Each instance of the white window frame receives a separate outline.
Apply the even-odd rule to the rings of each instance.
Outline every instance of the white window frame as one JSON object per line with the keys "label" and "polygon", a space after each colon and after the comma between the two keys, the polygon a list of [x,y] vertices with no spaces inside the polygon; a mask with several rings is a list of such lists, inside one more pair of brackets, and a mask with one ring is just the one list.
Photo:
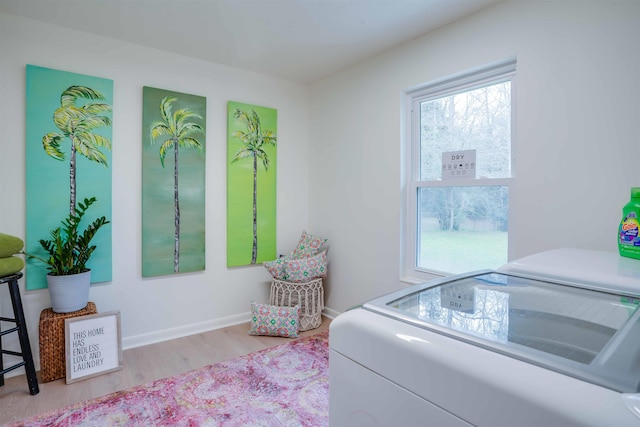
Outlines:
{"label": "white window frame", "polygon": [[[512,207],[514,202],[513,181],[515,176],[516,118],[516,58],[512,57],[503,61],[497,62],[408,89],[403,92],[402,120],[402,176],[401,183],[404,195],[402,207],[400,280],[410,283],[418,283],[437,277],[446,276],[443,272],[417,267],[417,211],[418,189],[422,187],[477,186],[501,185],[509,187],[509,199],[508,260],[512,259],[515,241],[512,224]],[[456,179],[454,184],[450,181],[420,181],[420,109],[416,107],[422,102],[457,93],[465,92],[490,84],[511,81],[511,176],[507,178],[491,179]]]}

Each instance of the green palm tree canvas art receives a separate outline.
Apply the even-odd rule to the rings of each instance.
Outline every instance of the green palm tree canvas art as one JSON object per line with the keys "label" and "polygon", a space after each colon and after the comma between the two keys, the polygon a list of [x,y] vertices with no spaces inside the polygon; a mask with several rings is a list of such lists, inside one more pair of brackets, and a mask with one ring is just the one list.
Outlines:
{"label": "green palm tree canvas art", "polygon": [[205,220],[204,216],[205,200],[204,196],[205,182],[205,132],[206,98],[153,88],[143,87],[143,264],[143,277],[201,270],[205,269]]}
{"label": "green palm tree canvas art", "polygon": [[[56,109],[53,115],[53,120],[59,131],[50,132],[43,136],[42,144],[46,154],[57,160],[64,161],[66,157],[62,145],[69,140],[69,190],[70,196],[69,213],[75,214],[76,208],[76,174],[77,154],[81,155],[93,162],[108,166],[107,158],[101,148],[111,150],[111,140],[93,131],[99,128],[111,125],[110,117],[104,114],[111,112],[111,106],[103,102],[90,102],[94,100],[104,101],[105,97],[100,92],[89,87],[73,85],[64,90],[61,96],[60,107]],[[80,99],[89,100],[85,105],[77,105]]]}
{"label": "green palm tree canvas art", "polygon": [[[27,205],[26,252],[44,255],[38,243],[39,239],[48,236],[50,230],[56,227],[58,218],[75,213],[76,202],[87,197],[95,197],[98,201],[92,208],[93,214],[111,218],[111,124],[113,84],[111,80],[34,66],[26,65],[27,87],[26,173],[27,183]],[[111,281],[111,229],[108,225],[93,241],[97,247],[90,264],[93,282]],[[41,264],[27,261],[27,289],[40,289],[46,287],[46,269]]]}
{"label": "green palm tree canvas art", "polygon": [[228,267],[257,264],[276,258],[276,180],[277,150],[277,110],[271,108],[233,102],[228,102],[227,188],[227,263]]}

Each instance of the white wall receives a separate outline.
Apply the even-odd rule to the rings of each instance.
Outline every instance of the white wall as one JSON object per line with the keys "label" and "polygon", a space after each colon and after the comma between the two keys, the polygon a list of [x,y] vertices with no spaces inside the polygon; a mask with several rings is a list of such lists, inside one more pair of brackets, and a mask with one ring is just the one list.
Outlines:
{"label": "white wall", "polygon": [[[30,64],[111,79],[114,83],[112,171],[113,179],[113,280],[105,286],[93,286],[89,298],[96,303],[99,312],[120,310],[124,348],[248,320],[251,301],[267,302],[270,276],[262,266],[227,269],[226,263],[226,103],[231,100],[272,107],[278,109],[278,203],[277,244],[279,253],[292,250],[301,233],[308,225],[308,188],[306,163],[299,161],[308,157],[308,126],[309,90],[307,86],[146,48],[0,13],[0,169],[3,182],[0,186],[0,232],[25,238],[25,65]],[[149,86],[207,97],[206,180],[206,271],[143,279],[141,275],[141,152],[142,86]],[[22,294],[33,352],[38,355],[38,325],[40,312],[50,304],[47,290],[25,291],[21,280]],[[11,315],[12,311],[6,285],[0,288],[0,315]]]}
{"label": "white wall", "polygon": [[401,105],[403,89],[513,56],[517,56],[517,131],[510,230],[516,241],[511,254],[516,257],[562,246],[616,251],[616,234],[623,204],[628,201],[630,186],[640,186],[640,139],[638,131],[640,116],[640,2],[635,0],[619,1],[507,1],[312,85],[310,121],[310,229],[331,239],[330,272],[326,285],[327,305],[338,311],[406,285],[399,280],[401,213]]}
{"label": "white wall", "polygon": [[[113,172],[113,282],[92,289],[91,296],[100,311],[121,310],[125,347],[246,320],[250,300],[267,300],[269,275],[262,267],[226,269],[225,136],[226,101],[235,100],[278,108],[279,119],[278,184],[278,252],[289,252],[303,229],[330,238],[330,273],[325,285],[328,306],[337,311],[406,285],[399,280],[401,212],[401,102],[403,89],[514,55],[518,56],[516,164],[511,231],[516,236],[515,257],[562,246],[615,250],[615,235],[622,205],[627,201],[629,187],[640,184],[638,169],[640,147],[637,130],[640,119],[640,2],[634,1],[508,1],[316,83],[311,88],[281,80],[48,25],[0,13],[0,172],[5,183],[0,186],[0,232],[24,236],[25,223],[24,136],[25,63],[112,79],[114,83]],[[141,179],[140,175],[141,93],[144,85],[207,96],[207,269],[200,273],[142,279],[140,273]],[[37,327],[40,310],[49,306],[47,291],[23,291],[31,341],[37,356]],[[11,313],[6,290],[0,288],[0,314]],[[64,38],[73,48],[56,42]]]}

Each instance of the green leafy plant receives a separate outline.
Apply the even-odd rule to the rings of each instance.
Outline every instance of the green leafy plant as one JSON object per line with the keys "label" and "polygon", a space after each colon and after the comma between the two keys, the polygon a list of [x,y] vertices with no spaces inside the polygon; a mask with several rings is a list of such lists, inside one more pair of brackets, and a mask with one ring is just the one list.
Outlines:
{"label": "green leafy plant", "polygon": [[40,239],[39,243],[50,254],[48,259],[25,253],[26,257],[37,259],[47,264],[51,274],[56,276],[78,274],[88,270],[86,265],[95,249],[96,245],[90,245],[91,241],[102,226],[110,222],[103,216],[96,219],[82,232],[78,231],[80,223],[88,208],[97,200],[94,196],[78,203],[75,213],[71,213],[62,221],[62,226],[50,231],[51,240]]}

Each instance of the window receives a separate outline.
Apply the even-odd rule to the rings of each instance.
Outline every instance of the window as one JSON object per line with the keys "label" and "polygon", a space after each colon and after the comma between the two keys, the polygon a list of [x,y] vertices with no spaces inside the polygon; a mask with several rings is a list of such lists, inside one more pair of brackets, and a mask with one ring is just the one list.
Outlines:
{"label": "window", "polygon": [[516,59],[505,61],[428,84],[407,91],[404,112],[406,124],[404,166],[405,177],[403,183],[406,193],[404,211],[403,243],[404,276],[417,279],[428,278],[427,274],[450,274],[500,266],[508,261],[510,187],[513,174],[513,149]]}

